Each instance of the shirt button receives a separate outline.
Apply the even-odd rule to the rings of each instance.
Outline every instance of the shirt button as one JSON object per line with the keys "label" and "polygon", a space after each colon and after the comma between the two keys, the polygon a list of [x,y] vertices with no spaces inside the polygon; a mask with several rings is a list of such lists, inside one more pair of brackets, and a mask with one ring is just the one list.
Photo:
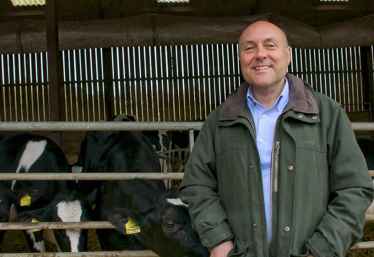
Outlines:
{"label": "shirt button", "polygon": [[316,120],[317,118],[317,116],[312,116],[312,119]]}
{"label": "shirt button", "polygon": [[303,116],[303,114],[298,114],[298,118],[302,118]]}
{"label": "shirt button", "polygon": [[263,139],[259,139],[259,141],[261,144],[264,140]]}
{"label": "shirt button", "polygon": [[265,114],[261,115],[265,118],[267,117],[267,114]]}
{"label": "shirt button", "polygon": [[287,232],[289,232],[291,230],[290,227],[285,227],[284,231]]}
{"label": "shirt button", "polygon": [[290,171],[291,171],[295,168],[293,166],[289,166],[288,169]]}
{"label": "shirt button", "polygon": [[253,167],[253,165],[250,165],[249,168],[252,169]]}

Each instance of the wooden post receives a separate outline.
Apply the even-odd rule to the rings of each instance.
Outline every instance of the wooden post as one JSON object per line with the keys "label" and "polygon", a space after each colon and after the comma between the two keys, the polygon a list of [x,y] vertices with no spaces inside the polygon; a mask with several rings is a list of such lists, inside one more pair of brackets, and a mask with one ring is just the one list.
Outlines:
{"label": "wooden post", "polygon": [[[60,93],[59,64],[58,39],[58,28],[57,23],[56,4],[56,0],[46,0],[46,34],[47,44],[48,60],[49,82],[49,95],[50,117],[50,121],[61,121],[61,108],[60,110],[61,104]],[[51,139],[57,143],[60,147],[62,146],[61,135],[61,131],[51,131]]]}
{"label": "wooden post", "polygon": [[362,47],[361,48],[361,57],[362,77],[362,81],[364,88],[363,96],[364,98],[364,102],[369,102],[371,106],[370,105],[371,117],[371,121],[373,120],[373,116],[374,96],[373,98],[374,88],[373,67],[373,65],[370,53],[371,53],[370,47],[366,46]]}

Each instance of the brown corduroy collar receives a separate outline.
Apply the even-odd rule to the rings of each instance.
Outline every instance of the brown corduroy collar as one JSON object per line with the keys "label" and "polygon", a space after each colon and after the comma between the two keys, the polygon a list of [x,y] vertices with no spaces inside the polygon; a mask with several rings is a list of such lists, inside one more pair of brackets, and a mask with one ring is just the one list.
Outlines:
{"label": "brown corduroy collar", "polygon": [[[286,77],[288,81],[289,85],[289,101],[286,108],[288,109],[292,109],[297,112],[305,113],[310,114],[318,114],[319,110],[316,102],[313,96],[312,90],[309,86],[304,84],[303,80],[297,77],[287,73]],[[247,106],[247,101],[246,97],[249,85],[245,82],[240,85],[240,86],[236,92],[229,96],[222,106],[219,116],[219,121],[231,120],[236,120],[239,116]]]}

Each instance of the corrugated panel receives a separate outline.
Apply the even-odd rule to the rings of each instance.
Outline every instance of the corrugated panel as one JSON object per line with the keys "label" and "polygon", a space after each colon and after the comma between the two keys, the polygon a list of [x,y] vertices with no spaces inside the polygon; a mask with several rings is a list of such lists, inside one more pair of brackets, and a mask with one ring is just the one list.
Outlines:
{"label": "corrugated panel", "polygon": [[65,121],[95,121],[106,120],[105,107],[104,82],[103,61],[103,53],[102,49],[84,49],[80,50],[72,50],[62,51],[63,76],[65,105]]}
{"label": "corrugated panel", "polygon": [[[113,88],[113,105],[115,114],[123,113],[136,115],[139,121],[175,121],[204,120],[211,111],[224,101],[229,94],[239,86],[240,71],[236,45],[220,45],[169,46],[153,47],[123,47],[111,48],[111,70],[104,80],[103,49],[68,50],[62,52],[62,75],[65,101],[62,105],[65,115],[61,120],[72,121],[95,121],[106,120],[105,81]],[[323,93],[341,103],[349,111],[364,111],[361,59],[359,47],[348,48],[321,50],[293,49],[289,71],[309,82],[316,91]],[[0,55],[0,76],[2,87],[0,91],[0,121],[48,121],[49,113],[47,53],[11,55]],[[373,46],[371,46],[371,55],[373,64]]]}
{"label": "corrugated panel", "polygon": [[173,46],[151,47],[121,47],[112,49],[114,88],[115,86],[115,110],[117,114],[124,113],[137,115],[139,121],[175,121],[204,120],[209,112],[216,108],[239,84],[239,71],[236,45],[196,45],[194,46]]}
{"label": "corrugated panel", "polygon": [[324,94],[330,97],[343,105],[347,111],[359,111],[363,110],[363,95],[362,72],[360,54],[360,47],[349,47],[351,48],[329,49],[319,49],[315,50],[307,49],[292,49],[292,58],[289,70],[292,73],[300,77],[312,85],[315,90]]}
{"label": "corrugated panel", "polygon": [[48,121],[49,116],[48,93],[48,86],[47,61],[47,53],[36,53],[34,54],[14,54],[0,55],[0,76],[2,87],[0,91],[1,106],[2,110],[0,112],[0,121]]}

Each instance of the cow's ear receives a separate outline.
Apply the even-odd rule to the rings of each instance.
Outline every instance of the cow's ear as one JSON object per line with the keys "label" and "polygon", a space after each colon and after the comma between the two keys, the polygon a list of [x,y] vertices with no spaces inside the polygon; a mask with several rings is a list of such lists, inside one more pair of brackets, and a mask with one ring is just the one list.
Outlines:
{"label": "cow's ear", "polygon": [[22,212],[17,215],[13,220],[15,222],[42,222],[47,221],[46,218],[46,207],[43,208],[34,210]]}
{"label": "cow's ear", "polygon": [[111,210],[108,215],[108,221],[115,226],[116,229],[123,234],[127,234],[126,225],[130,219],[128,214],[125,210],[120,208],[116,208],[116,209]]}
{"label": "cow's ear", "polygon": [[15,203],[21,206],[29,206],[36,201],[42,196],[42,190],[41,192],[38,188],[30,187],[26,187],[28,188],[24,188],[16,190],[13,192],[13,196]]}

